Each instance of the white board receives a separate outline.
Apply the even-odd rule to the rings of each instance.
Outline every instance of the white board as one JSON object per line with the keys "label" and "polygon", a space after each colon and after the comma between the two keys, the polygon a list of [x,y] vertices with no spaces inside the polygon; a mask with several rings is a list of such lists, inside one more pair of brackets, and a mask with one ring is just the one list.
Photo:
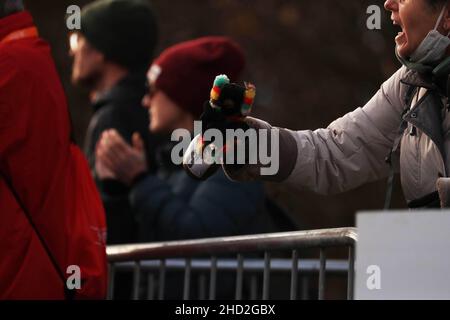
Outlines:
{"label": "white board", "polygon": [[406,212],[365,212],[357,215],[358,240],[356,251],[356,263],[355,296],[356,300],[429,299],[450,299],[450,211],[408,211]]}

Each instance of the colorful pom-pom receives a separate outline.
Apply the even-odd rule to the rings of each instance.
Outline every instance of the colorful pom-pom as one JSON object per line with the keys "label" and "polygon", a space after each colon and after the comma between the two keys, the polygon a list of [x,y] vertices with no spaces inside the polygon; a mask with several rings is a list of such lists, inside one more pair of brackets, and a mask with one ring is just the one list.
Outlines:
{"label": "colorful pom-pom", "polygon": [[252,107],[251,105],[243,104],[241,108],[241,113],[243,116],[247,116],[251,113]]}
{"label": "colorful pom-pom", "polygon": [[211,100],[214,101],[218,100],[220,96],[221,90],[219,87],[215,86],[214,86],[211,91]]}
{"label": "colorful pom-pom", "polygon": [[252,106],[251,105],[253,104],[254,100],[253,98],[245,97],[244,100],[244,104]]}
{"label": "colorful pom-pom", "polygon": [[254,99],[256,95],[256,88],[253,84],[247,83],[245,83],[246,91],[245,96],[248,98]]}
{"label": "colorful pom-pom", "polygon": [[214,83],[214,87],[222,88],[226,85],[230,83],[230,79],[225,75],[218,75],[215,79]]}
{"label": "colorful pom-pom", "polygon": [[[222,108],[216,104],[220,97],[222,89],[228,84],[230,84],[230,79],[225,75],[220,75],[215,78],[213,88],[211,89],[210,98],[211,96],[210,104],[212,108],[219,112]],[[242,104],[240,109],[241,111],[241,115],[245,116],[249,115],[252,109],[256,94],[256,88],[253,84],[245,83],[245,91]]]}
{"label": "colorful pom-pom", "polygon": [[218,75],[215,79],[210,95],[211,101],[211,106],[215,109],[220,110],[221,108],[214,103],[219,99],[221,93],[221,89],[226,85],[230,83],[230,79],[225,75]]}
{"label": "colorful pom-pom", "polygon": [[245,116],[249,115],[252,109],[255,97],[256,97],[256,88],[253,84],[247,83],[245,83],[246,90],[245,92],[243,104],[241,108],[241,112],[243,116]]}

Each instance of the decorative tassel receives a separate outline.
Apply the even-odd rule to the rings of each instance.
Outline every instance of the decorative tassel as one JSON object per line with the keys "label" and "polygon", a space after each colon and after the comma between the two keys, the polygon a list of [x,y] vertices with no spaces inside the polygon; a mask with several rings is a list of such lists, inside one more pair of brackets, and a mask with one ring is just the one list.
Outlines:
{"label": "decorative tassel", "polygon": [[255,97],[256,97],[256,88],[253,84],[249,83],[245,83],[246,90],[245,92],[243,106],[242,104],[241,111],[242,115],[245,116],[249,115],[252,109]]}
{"label": "decorative tassel", "polygon": [[[244,101],[234,102],[242,105],[237,105],[233,108],[236,108],[235,113],[241,112],[239,114],[235,114],[234,117],[241,118],[247,116],[250,114],[253,106],[256,94],[256,88],[253,84],[249,83],[245,83],[245,90],[243,100]],[[223,88],[230,84],[230,79],[225,75],[218,75],[215,79],[211,92],[210,97],[210,103],[211,107],[217,111],[221,111],[222,108],[217,103],[220,98]]]}
{"label": "decorative tassel", "polygon": [[212,105],[215,105],[214,101],[215,102],[219,99],[221,91],[222,88],[226,85],[230,83],[230,79],[225,75],[220,75],[215,78],[215,79],[213,87],[211,91],[211,101]]}

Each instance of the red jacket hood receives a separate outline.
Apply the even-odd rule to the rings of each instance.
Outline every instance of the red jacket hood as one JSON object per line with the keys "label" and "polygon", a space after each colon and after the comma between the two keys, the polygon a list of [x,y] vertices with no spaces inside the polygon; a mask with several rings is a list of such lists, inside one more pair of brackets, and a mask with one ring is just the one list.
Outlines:
{"label": "red jacket hood", "polygon": [[4,18],[0,19],[0,41],[13,32],[22,29],[34,26],[33,18],[29,12],[25,11],[8,16]]}

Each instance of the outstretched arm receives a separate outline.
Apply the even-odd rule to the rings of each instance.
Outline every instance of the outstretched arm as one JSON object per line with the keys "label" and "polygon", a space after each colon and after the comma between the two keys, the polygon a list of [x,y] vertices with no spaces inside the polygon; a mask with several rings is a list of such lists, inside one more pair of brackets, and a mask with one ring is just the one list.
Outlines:
{"label": "outstretched arm", "polygon": [[326,128],[313,131],[295,131],[271,127],[268,123],[248,117],[247,122],[251,127],[276,130],[280,137],[280,170],[275,176],[261,176],[260,166],[254,165],[248,165],[238,170],[231,166],[223,166],[227,175],[234,180],[244,180],[259,179],[283,182],[296,187],[308,189],[321,194],[329,194],[343,192],[359,186],[365,183],[384,178],[388,175],[389,167],[385,160],[395,140],[401,120],[401,114],[405,107],[402,98],[405,90],[404,86],[400,81],[407,69],[402,68],[382,85],[380,89],[365,106],[354,111],[335,121]]}

